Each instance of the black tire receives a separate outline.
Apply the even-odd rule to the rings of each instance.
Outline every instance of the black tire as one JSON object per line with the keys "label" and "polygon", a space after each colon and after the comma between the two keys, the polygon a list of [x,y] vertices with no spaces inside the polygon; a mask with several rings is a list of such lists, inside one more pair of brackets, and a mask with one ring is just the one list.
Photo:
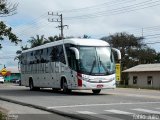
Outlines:
{"label": "black tire", "polygon": [[52,88],[53,92],[57,92],[62,89],[58,88]]}
{"label": "black tire", "polygon": [[39,91],[41,89],[38,87],[34,87],[33,80],[30,80],[29,83],[29,87],[31,91]]}
{"label": "black tire", "polygon": [[19,86],[21,86],[21,81],[19,81]]}
{"label": "black tire", "polygon": [[32,92],[34,89],[35,89],[33,83],[33,81],[31,79],[29,82],[29,87]]}
{"label": "black tire", "polygon": [[40,89],[40,87],[34,87],[35,92],[36,91],[39,91]]}
{"label": "black tire", "polygon": [[101,89],[94,89],[92,90],[93,94],[99,94],[101,91]]}
{"label": "black tire", "polygon": [[62,88],[64,93],[70,93],[71,91],[72,90],[68,89],[67,81],[64,79],[63,78]]}

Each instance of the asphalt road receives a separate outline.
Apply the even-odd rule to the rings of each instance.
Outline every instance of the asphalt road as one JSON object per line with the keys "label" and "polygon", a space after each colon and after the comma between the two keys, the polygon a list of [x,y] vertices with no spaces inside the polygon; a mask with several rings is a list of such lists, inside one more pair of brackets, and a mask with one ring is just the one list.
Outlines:
{"label": "asphalt road", "polygon": [[[1,84],[0,87],[0,98],[7,100],[12,100],[12,102],[16,102],[18,103],[27,105],[38,108],[42,110],[54,113],[58,113],[59,115],[70,116],[75,118],[84,119],[88,119],[97,120],[101,119],[112,120],[119,120],[142,119],[149,119],[156,120],[160,119],[160,91],[152,90],[134,89],[122,88],[118,88],[114,90],[104,90],[98,95],[93,95],[91,91],[74,91],[70,94],[64,94],[60,91],[55,93],[50,89],[42,89],[39,91],[29,91],[29,88],[24,87],[11,84]],[[48,119],[53,117],[47,116],[49,118]]]}

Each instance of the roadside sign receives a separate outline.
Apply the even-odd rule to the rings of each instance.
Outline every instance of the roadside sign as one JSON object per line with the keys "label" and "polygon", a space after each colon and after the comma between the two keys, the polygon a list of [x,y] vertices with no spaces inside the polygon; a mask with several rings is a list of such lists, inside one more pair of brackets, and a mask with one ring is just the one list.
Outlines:
{"label": "roadside sign", "polygon": [[121,68],[120,64],[116,64],[116,81],[120,81],[121,79]]}
{"label": "roadside sign", "polygon": [[7,73],[7,71],[4,67],[1,71],[2,76],[5,76]]}

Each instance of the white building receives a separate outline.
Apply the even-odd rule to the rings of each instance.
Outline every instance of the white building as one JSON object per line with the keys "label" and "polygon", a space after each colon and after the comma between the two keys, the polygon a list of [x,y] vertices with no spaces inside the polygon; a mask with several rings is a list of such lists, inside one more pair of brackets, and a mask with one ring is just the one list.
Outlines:
{"label": "white building", "polygon": [[140,64],[142,65],[138,65],[129,69],[123,71],[124,73],[128,73],[129,80],[128,81],[128,85],[138,87],[149,88],[147,87],[152,88],[160,88],[160,64]]}

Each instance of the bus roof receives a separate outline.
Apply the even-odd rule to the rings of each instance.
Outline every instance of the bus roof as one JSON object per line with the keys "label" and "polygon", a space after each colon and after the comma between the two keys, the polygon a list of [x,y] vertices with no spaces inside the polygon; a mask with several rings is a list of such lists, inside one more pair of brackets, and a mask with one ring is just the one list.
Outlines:
{"label": "bus roof", "polygon": [[37,50],[50,47],[58,45],[62,45],[64,43],[65,44],[69,43],[68,44],[78,45],[87,46],[110,46],[109,43],[106,42],[102,40],[94,39],[86,39],[75,38],[71,39],[66,39],[53,42],[52,42],[42,45],[26,50],[22,51],[22,53],[29,52],[30,51]]}

